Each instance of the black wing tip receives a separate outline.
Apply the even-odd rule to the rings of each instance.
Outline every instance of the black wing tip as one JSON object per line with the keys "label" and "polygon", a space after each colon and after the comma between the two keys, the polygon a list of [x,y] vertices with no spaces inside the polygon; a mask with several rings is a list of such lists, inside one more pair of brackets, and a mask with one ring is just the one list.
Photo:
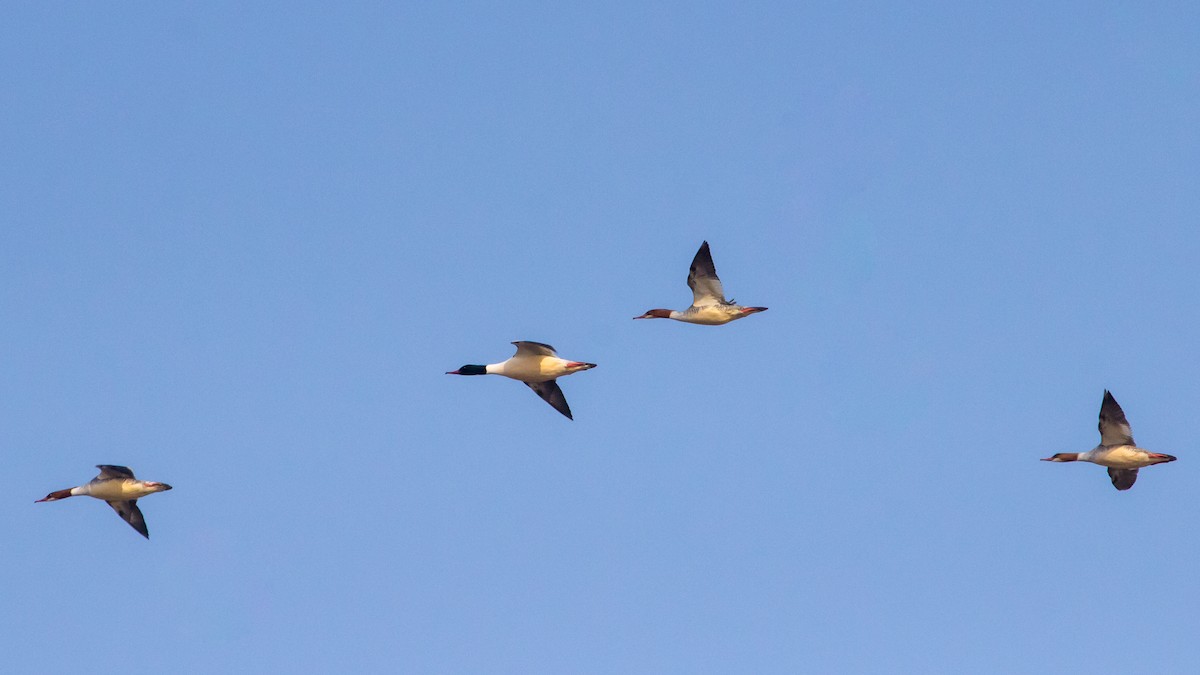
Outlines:
{"label": "black wing tip", "polygon": [[511,342],[511,344],[518,347],[523,344],[535,345],[551,350],[549,351],[558,352],[552,345],[536,341],[528,340],[519,340]]}
{"label": "black wing tip", "polygon": [[1122,408],[1110,391],[1105,388],[1104,396],[1102,402],[1102,409],[1106,407],[1110,408],[1114,408],[1119,411],[1123,412]]}
{"label": "black wing tip", "polygon": [[708,242],[705,240],[695,255],[689,268],[689,276],[688,283],[691,288],[692,284],[692,278],[701,267],[705,274],[713,277],[717,276],[714,262],[711,253]]}
{"label": "black wing tip", "polygon": [[1101,421],[1109,420],[1119,424],[1128,424],[1125,414],[1122,407],[1107,389],[1103,400],[1100,413]]}
{"label": "black wing tip", "polygon": [[[139,524],[127,519],[126,522],[137,532],[147,539],[150,538],[148,527],[145,525],[144,516]],[[140,511],[135,513],[133,512],[129,513],[132,519],[135,515],[140,515]]]}
{"label": "black wing tip", "polygon": [[107,502],[114,510],[120,518],[141,535],[149,540],[149,532],[143,515],[137,504],[137,499],[125,501],[109,501]]}
{"label": "black wing tip", "polygon": [[559,396],[557,401],[544,398],[548,404],[557,411],[570,420],[573,421],[573,414],[565,398],[560,389],[558,391]]}
{"label": "black wing tip", "polygon": [[120,465],[96,465],[96,468],[100,470],[102,474],[107,473],[116,475],[131,479],[135,477],[134,472],[128,467]]}
{"label": "black wing tip", "polygon": [[545,382],[537,383],[526,382],[525,384],[539,396],[539,397],[554,409],[573,421],[573,416],[569,406],[563,393],[555,380],[550,380]]}
{"label": "black wing tip", "polygon": [[103,470],[112,470],[124,473],[132,473],[132,471],[129,467],[121,465],[96,465],[96,468]]}
{"label": "black wing tip", "polygon": [[[563,396],[563,398],[558,400],[564,404],[561,406],[557,405],[556,402],[544,399],[550,406],[559,412],[563,413],[563,417],[572,421],[570,422],[575,422],[575,418],[574,414],[571,414],[571,406],[566,405],[566,396]],[[558,392],[562,392],[561,388]]]}

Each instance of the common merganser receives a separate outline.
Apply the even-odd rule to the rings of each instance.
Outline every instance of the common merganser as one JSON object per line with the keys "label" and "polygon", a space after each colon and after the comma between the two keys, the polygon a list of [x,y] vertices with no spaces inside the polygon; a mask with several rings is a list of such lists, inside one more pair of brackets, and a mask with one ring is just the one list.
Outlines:
{"label": "common merganser", "polygon": [[725,299],[722,283],[717,275],[710,251],[708,242],[704,241],[691,263],[687,283],[693,292],[694,298],[692,305],[684,311],[664,309],[652,309],[633,319],[667,318],[690,323],[706,325],[722,325],[757,312],[767,311],[767,307],[748,307],[739,305],[734,301]]}
{"label": "common merganser", "polygon": [[455,371],[450,371],[445,374],[466,375],[498,374],[525,383],[540,397],[565,416],[574,420],[564,395],[556,382],[556,378],[597,367],[592,363],[569,361],[558,357],[553,347],[543,343],[528,341],[514,341],[517,350],[514,356],[500,363],[484,365],[465,365]]}
{"label": "common merganser", "polygon": [[114,465],[96,465],[101,472],[96,478],[81,486],[55,491],[34,503],[55,501],[74,496],[86,495],[106,501],[115,511],[124,520],[143,536],[149,538],[148,530],[143,516],[137,505],[137,499],[156,492],[171,490],[172,486],[165,483],[137,480],[130,468]]}
{"label": "common merganser", "polygon": [[1098,426],[1102,442],[1092,450],[1081,453],[1058,453],[1041,461],[1063,462],[1084,461],[1105,466],[1116,490],[1127,490],[1132,487],[1137,478],[1139,468],[1156,464],[1176,461],[1176,457],[1167,454],[1155,453],[1137,447],[1131,433],[1131,428],[1121,408],[1109,391],[1105,389]]}

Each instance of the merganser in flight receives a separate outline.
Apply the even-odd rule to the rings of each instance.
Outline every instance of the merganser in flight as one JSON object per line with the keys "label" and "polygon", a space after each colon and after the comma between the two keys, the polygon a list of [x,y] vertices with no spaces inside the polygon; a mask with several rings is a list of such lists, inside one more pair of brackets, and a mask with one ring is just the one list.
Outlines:
{"label": "merganser in flight", "polygon": [[652,309],[633,319],[667,318],[690,323],[706,325],[722,325],[757,312],[767,311],[767,307],[747,307],[739,305],[734,301],[725,299],[722,283],[717,275],[710,251],[708,242],[704,241],[691,263],[687,283],[693,292],[694,300],[691,306],[683,311],[663,309]]}
{"label": "merganser in flight", "polygon": [[85,495],[106,501],[117,513],[123,519],[144,537],[149,538],[148,529],[142,514],[137,505],[137,499],[158,492],[171,490],[172,486],[165,483],[137,480],[130,469],[124,466],[106,465],[97,465],[101,473],[89,482],[81,486],[55,491],[34,503],[55,501],[74,496]]}
{"label": "merganser in flight", "polygon": [[1123,411],[1110,393],[1106,389],[1099,417],[1099,430],[1101,434],[1101,443],[1094,449],[1081,453],[1058,453],[1041,461],[1058,462],[1085,461],[1108,467],[1108,473],[1116,490],[1127,490],[1132,487],[1137,478],[1139,468],[1156,464],[1176,461],[1176,457],[1167,454],[1155,453],[1137,447],[1131,433],[1131,428]]}
{"label": "merganser in flight", "polygon": [[446,374],[472,375],[497,374],[523,382],[531,388],[536,394],[569,419],[573,417],[564,395],[556,382],[557,378],[596,367],[596,364],[572,361],[559,358],[553,346],[531,341],[516,341],[517,350],[514,356],[501,363],[482,365],[465,365],[455,371],[450,371]]}

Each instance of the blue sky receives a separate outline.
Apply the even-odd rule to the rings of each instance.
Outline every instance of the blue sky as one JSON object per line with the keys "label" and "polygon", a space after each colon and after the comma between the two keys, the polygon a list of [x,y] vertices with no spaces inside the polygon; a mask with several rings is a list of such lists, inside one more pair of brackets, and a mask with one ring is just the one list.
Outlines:
{"label": "blue sky", "polygon": [[[437,8],[365,3],[10,4],[0,14],[0,173],[0,445],[11,466],[3,503],[6,665],[17,673],[88,664],[93,673],[127,672],[130,663],[178,672],[702,673],[755,672],[1197,672],[1200,666],[1194,503],[1200,477],[1189,431],[1200,401],[1196,288],[1200,213],[1200,12],[1193,3],[1066,3],[965,6],[960,3],[695,4],[438,3]],[[1105,387],[1123,404],[1139,444],[1181,460],[1145,470],[1133,490],[1117,493],[1100,466],[1038,463],[1052,452],[1090,450]],[[576,419],[571,423],[512,380],[444,376],[462,364],[502,361],[521,339],[546,342],[599,368],[561,380]],[[706,238],[730,296],[771,311],[719,328],[629,319],[650,308],[687,306],[686,265]],[[91,479],[96,463],[122,464],[176,489],[143,499],[149,543],[92,499],[33,505],[45,493]]]}

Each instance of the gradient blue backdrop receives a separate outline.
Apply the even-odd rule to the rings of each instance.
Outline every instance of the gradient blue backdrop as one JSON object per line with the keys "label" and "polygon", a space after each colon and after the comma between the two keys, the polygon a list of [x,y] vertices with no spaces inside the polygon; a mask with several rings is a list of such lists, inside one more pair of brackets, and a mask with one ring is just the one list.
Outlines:
{"label": "gradient blue backdrop", "polygon": [[[4,671],[409,673],[1200,672],[1196,524],[1200,453],[1191,436],[1200,402],[1197,264],[1200,260],[1200,10],[1195,3],[842,3],[436,3],[29,3],[0,9],[0,447],[8,467],[1,503]],[[1134,490],[1118,494],[1100,467],[1038,463],[1048,453],[1091,449],[1104,388],[1123,404],[1140,444],[1181,459],[1143,472]],[[544,341],[599,368],[561,381],[577,419],[572,424],[512,380],[444,376],[462,364],[502,361],[517,339]],[[629,320],[649,308],[687,306],[686,265],[706,238],[731,296],[771,311],[721,328]],[[32,504],[49,491],[91,479],[96,463],[121,463],[176,490],[142,500],[153,539],[147,543],[98,501]]]}

